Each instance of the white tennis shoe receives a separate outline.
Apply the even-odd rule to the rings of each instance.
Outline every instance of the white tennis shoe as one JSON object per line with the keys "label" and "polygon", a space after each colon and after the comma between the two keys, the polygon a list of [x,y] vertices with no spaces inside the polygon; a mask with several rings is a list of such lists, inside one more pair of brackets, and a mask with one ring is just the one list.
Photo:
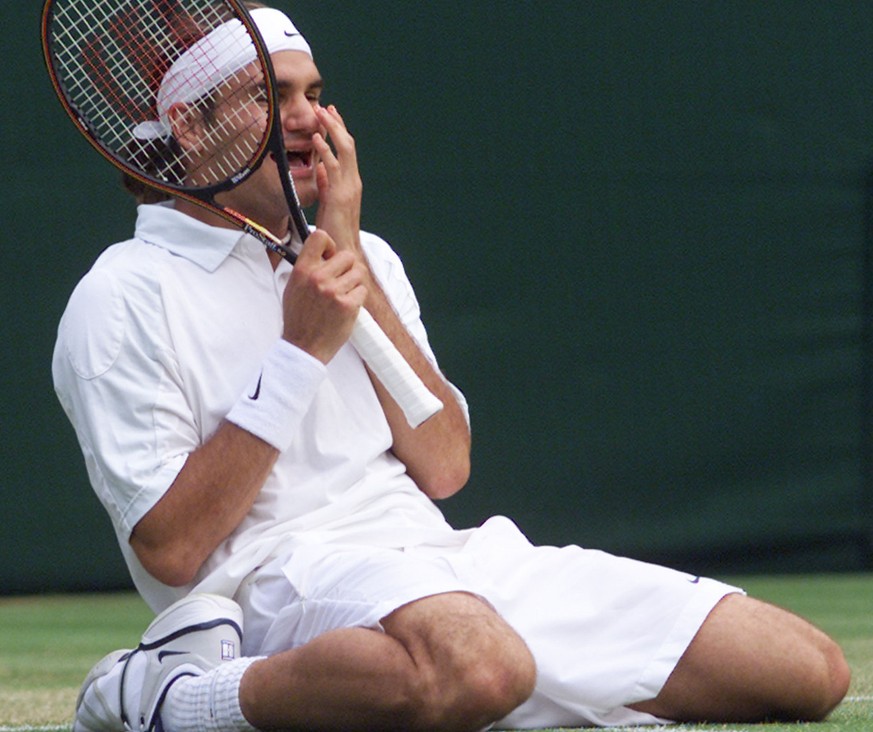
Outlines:
{"label": "white tennis shoe", "polygon": [[216,595],[194,594],[183,599],[165,610],[150,624],[136,649],[116,651],[106,656],[93,667],[84,681],[77,700],[73,732],[161,732],[160,708],[173,682],[185,676],[199,676],[223,662],[235,659],[239,651],[242,635],[242,610],[234,601]]}

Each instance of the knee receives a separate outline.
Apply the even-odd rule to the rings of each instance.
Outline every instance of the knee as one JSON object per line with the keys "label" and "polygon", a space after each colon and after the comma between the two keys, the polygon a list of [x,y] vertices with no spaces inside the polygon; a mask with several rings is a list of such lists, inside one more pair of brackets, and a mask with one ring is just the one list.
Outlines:
{"label": "knee", "polygon": [[486,603],[474,595],[459,592],[431,596],[402,607],[383,620],[384,630],[401,644],[408,655],[410,672],[392,689],[396,703],[394,716],[400,728],[407,730],[444,730],[448,731],[479,730],[506,716],[532,694],[536,680],[536,669],[533,657],[522,638]]}
{"label": "knee", "polygon": [[422,668],[410,681],[409,693],[405,695],[409,722],[407,729],[480,730],[509,714],[532,694],[536,680],[536,667],[532,656],[524,643],[516,634],[511,638],[503,637],[498,641],[478,645],[474,653],[460,652],[452,657],[450,661]]}
{"label": "knee", "polygon": [[503,644],[464,670],[457,682],[464,691],[464,696],[474,711],[478,711],[480,717],[487,718],[489,723],[503,718],[528,699],[533,692],[536,681],[536,667],[532,656],[523,641],[519,637],[512,643],[515,647],[510,650]]}
{"label": "knee", "polygon": [[455,666],[449,674],[420,676],[416,685],[413,704],[419,728],[426,729],[457,730],[479,730],[506,716],[526,700],[533,692],[536,676],[533,660],[525,648],[525,653],[508,655],[500,649],[493,653]]}
{"label": "knee", "polygon": [[838,644],[828,639],[820,648],[820,659],[814,674],[810,674],[811,688],[807,696],[808,707],[801,716],[804,720],[813,721],[820,721],[827,717],[830,713],[844,698],[848,691],[851,679],[851,671],[841,649]]}

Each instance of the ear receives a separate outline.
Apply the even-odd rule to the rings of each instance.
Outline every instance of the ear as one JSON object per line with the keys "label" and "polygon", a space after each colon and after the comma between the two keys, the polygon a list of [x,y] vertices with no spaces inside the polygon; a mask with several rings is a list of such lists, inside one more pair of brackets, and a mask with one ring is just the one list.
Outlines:
{"label": "ear", "polygon": [[185,153],[195,153],[202,148],[204,139],[205,131],[204,127],[205,123],[201,112],[193,105],[182,103],[176,103],[170,107],[167,113],[173,136]]}

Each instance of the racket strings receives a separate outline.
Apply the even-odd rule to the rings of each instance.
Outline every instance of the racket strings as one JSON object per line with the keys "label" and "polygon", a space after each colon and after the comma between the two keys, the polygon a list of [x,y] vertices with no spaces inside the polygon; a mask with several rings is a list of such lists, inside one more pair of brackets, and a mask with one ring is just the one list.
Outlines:
{"label": "racket strings", "polygon": [[215,122],[212,127],[204,136],[223,153],[213,156],[209,163],[214,169],[215,177],[219,180],[227,179],[246,166],[258,149],[266,127],[266,115],[264,111],[264,103],[259,93],[249,90],[253,79],[235,74],[230,84],[241,85],[239,90],[224,108],[225,113],[220,120]]}
{"label": "racket strings", "polygon": [[[167,132],[143,138],[135,132],[144,122],[159,129],[168,128],[158,109],[158,94],[165,74],[196,42],[201,48],[193,63],[182,64],[183,74],[177,74],[172,83],[195,89],[222,74],[209,60],[220,55],[209,48],[208,34],[232,16],[232,9],[222,0],[55,0],[51,53],[60,82],[81,123],[88,126],[106,149],[151,180],[177,187],[218,185],[248,168],[262,150],[267,133],[268,101],[256,79],[264,75],[259,63],[222,77],[218,89],[207,91],[195,99],[185,99],[185,113],[174,114]],[[238,42],[252,47],[252,40],[244,32]]]}
{"label": "racket strings", "polygon": [[[144,15],[147,3],[130,3],[120,9],[108,3],[74,0],[61,5],[56,12],[56,26],[64,30],[56,36],[54,47],[59,64],[70,80],[69,89],[80,93],[84,101],[94,106],[109,104],[110,110],[140,122],[154,112],[152,108],[160,78],[170,65],[170,59],[178,56],[203,33],[191,33],[191,25],[187,36],[180,34],[174,24],[161,24],[160,19],[168,16]],[[111,119],[111,112],[104,111],[98,118]]]}

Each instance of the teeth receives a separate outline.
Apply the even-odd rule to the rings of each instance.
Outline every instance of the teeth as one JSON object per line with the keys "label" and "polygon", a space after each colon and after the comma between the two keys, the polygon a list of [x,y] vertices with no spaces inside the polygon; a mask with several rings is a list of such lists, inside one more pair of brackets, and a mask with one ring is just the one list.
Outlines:
{"label": "teeth", "polygon": [[289,165],[299,167],[305,167],[308,163],[309,159],[309,155],[307,152],[297,151],[288,151],[287,155],[289,163]]}

